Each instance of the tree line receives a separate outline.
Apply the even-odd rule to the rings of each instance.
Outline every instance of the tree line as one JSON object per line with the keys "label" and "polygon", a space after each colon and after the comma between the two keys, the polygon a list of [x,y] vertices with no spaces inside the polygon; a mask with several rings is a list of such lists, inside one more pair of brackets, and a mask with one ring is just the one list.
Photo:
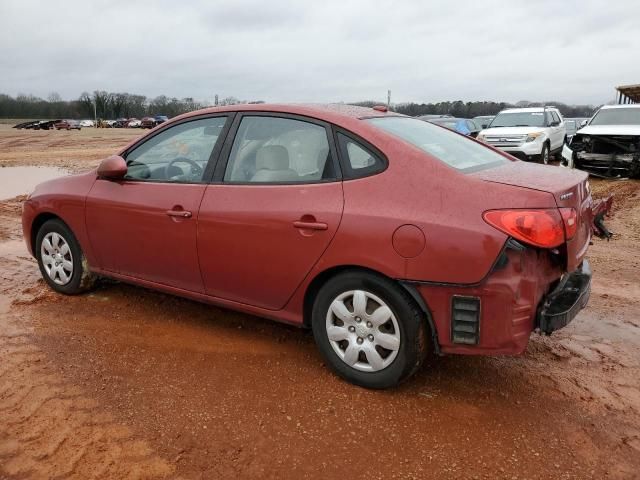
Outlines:
{"label": "tree line", "polygon": [[[108,119],[140,117],[161,114],[171,117],[184,113],[206,107],[204,103],[197,101],[190,97],[180,99],[163,95],[152,98],[136,94],[110,92],[98,90],[91,93],[83,92],[77,100],[62,100],[58,93],[53,93],[46,99],[30,95],[21,94],[15,97],[0,93],[0,118],[32,119],[81,118],[94,118],[94,111],[98,118]],[[402,103],[391,105],[392,110],[406,115],[415,116],[430,114],[451,115],[455,117],[470,118],[481,115],[494,115],[504,108],[552,105],[557,106],[565,117],[590,117],[596,109],[591,105],[568,105],[561,102],[532,102],[524,100],[516,103],[485,101],[465,102],[459,100],[433,103]],[[243,103],[264,103],[260,101],[250,101],[240,100],[234,97],[227,97],[219,100],[218,105],[229,105]],[[385,102],[363,101],[350,104],[371,107]]]}
{"label": "tree line", "polygon": [[[166,115],[171,117],[209,106],[188,96],[180,99],[163,95],[152,98],[136,94],[110,92],[97,90],[92,93],[83,92],[77,100],[62,100],[58,93],[53,93],[46,99],[31,95],[20,94],[15,97],[0,93],[0,118],[33,119],[51,119],[68,118],[73,119],[94,118],[94,107],[97,118],[107,119],[128,118],[141,118],[148,115]],[[228,105],[242,103],[262,103],[245,101],[232,97],[227,97],[219,100],[218,105]]]}
{"label": "tree line", "polygon": [[[461,118],[471,118],[484,115],[494,115],[505,108],[528,107],[539,107],[552,105],[558,108],[564,117],[570,118],[575,117],[590,117],[595,112],[596,107],[589,105],[568,105],[561,102],[554,101],[542,102],[534,102],[523,100],[516,103],[485,101],[465,102],[458,100],[433,103],[403,103],[391,105],[391,110],[400,113],[411,116],[417,116],[430,114],[449,115]],[[386,102],[365,101],[352,103],[354,105],[371,107],[377,105],[385,104]]]}

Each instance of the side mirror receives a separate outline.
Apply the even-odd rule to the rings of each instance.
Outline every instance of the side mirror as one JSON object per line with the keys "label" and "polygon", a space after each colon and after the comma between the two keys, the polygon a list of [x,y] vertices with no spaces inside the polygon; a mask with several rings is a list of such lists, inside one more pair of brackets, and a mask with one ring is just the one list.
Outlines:
{"label": "side mirror", "polygon": [[587,119],[585,120],[583,120],[580,124],[580,128],[585,127],[588,123],[589,120]]}
{"label": "side mirror", "polygon": [[125,160],[120,156],[114,155],[102,160],[97,171],[97,175],[102,178],[113,180],[123,179],[127,172],[127,166]]}

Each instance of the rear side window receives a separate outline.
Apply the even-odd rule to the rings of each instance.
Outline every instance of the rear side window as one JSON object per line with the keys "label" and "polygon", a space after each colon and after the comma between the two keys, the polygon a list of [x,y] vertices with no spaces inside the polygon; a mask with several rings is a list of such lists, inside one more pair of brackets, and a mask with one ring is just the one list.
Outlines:
{"label": "rear side window", "polygon": [[384,170],[386,165],[379,155],[375,153],[369,148],[352,138],[341,133],[337,133],[338,145],[343,161],[344,174],[345,178],[359,178],[375,174]]}

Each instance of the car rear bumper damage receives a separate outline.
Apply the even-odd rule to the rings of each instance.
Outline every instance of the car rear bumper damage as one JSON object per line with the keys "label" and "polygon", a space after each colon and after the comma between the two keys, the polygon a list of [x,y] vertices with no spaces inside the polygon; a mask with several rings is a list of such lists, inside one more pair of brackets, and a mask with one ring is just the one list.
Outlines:
{"label": "car rear bumper damage", "polygon": [[585,307],[589,298],[591,275],[589,264],[585,259],[575,272],[563,274],[561,263],[553,254],[524,246],[511,239],[490,274],[479,285],[469,286],[414,284],[429,309],[430,317],[437,331],[438,352],[445,354],[492,355],[517,355],[524,352],[532,332],[548,334],[565,326]]}
{"label": "car rear bumper damage", "polygon": [[584,260],[580,268],[574,272],[564,275],[559,283],[553,291],[547,295],[537,315],[537,329],[544,334],[549,334],[564,327],[569,324],[582,309],[587,305],[590,295],[592,274],[588,261]]}

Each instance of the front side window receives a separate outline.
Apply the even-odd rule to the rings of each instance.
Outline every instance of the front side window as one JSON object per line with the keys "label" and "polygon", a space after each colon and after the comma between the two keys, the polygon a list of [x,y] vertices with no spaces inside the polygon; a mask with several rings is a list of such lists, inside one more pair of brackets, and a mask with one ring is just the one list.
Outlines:
{"label": "front side window", "polygon": [[324,180],[335,179],[335,174],[326,129],[322,126],[304,121],[270,116],[244,116],[240,124],[230,154],[224,177],[224,182],[257,183],[268,183],[315,182]]}
{"label": "front side window", "polygon": [[205,169],[228,117],[213,117],[182,123],[169,128],[159,133],[135,148],[126,157],[128,169],[126,179],[150,181],[165,181],[183,183],[198,183],[202,181]]}
{"label": "front side window", "polygon": [[366,120],[379,128],[399,138],[437,158],[452,167],[462,171],[473,171],[505,163],[509,161],[501,155],[493,151],[489,148],[473,140],[466,138],[448,130],[414,118],[404,117],[379,117]]}

